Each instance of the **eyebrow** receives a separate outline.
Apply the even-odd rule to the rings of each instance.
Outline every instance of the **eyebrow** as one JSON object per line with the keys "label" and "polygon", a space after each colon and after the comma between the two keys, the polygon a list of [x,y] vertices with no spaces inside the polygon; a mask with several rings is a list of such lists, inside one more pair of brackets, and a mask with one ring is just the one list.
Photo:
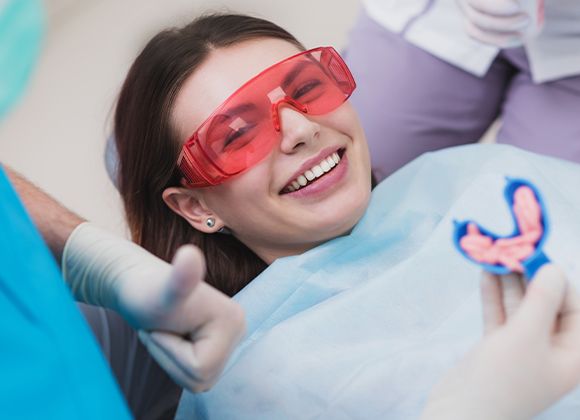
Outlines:
{"label": "eyebrow", "polygon": [[230,108],[224,111],[217,115],[215,116],[226,117],[232,117],[245,112],[257,110],[257,106],[253,103],[243,103],[232,108]]}

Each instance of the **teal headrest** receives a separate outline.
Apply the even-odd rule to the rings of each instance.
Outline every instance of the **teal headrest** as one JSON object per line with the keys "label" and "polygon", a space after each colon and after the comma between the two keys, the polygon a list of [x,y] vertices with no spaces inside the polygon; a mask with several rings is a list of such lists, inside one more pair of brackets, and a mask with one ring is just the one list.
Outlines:
{"label": "teal headrest", "polygon": [[21,95],[39,54],[42,36],[44,32],[44,13],[41,0],[0,0],[0,120],[5,116],[15,102]]}

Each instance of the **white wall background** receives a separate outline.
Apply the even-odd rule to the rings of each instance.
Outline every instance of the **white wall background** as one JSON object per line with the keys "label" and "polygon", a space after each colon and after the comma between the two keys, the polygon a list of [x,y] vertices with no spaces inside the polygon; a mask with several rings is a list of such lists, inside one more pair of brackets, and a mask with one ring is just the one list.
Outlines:
{"label": "white wall background", "polygon": [[120,200],[105,171],[103,160],[104,147],[112,105],[130,63],[151,36],[164,27],[186,23],[200,12],[208,10],[226,10],[251,13],[274,21],[295,35],[308,47],[323,45],[345,46],[348,31],[357,15],[358,0],[158,0],[45,0],[48,19],[48,27],[42,55],[23,98],[0,127],[0,160],[16,169],[75,212],[118,233],[126,233]]}

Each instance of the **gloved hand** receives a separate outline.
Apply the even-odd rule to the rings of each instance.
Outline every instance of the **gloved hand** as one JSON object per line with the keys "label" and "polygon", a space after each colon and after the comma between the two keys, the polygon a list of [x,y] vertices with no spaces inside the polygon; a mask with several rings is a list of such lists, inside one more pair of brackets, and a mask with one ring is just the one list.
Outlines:
{"label": "gloved hand", "polygon": [[193,392],[205,391],[214,384],[222,370],[229,355],[244,333],[245,323],[241,307],[225,295],[203,282],[205,267],[203,256],[198,249],[190,245],[179,248],[171,265],[159,259],[133,243],[117,237],[89,223],[83,223],[76,228],[67,241],[63,254],[63,275],[77,300],[106,307],[117,311],[133,326],[138,329],[141,340],[155,359],[179,385]]}
{"label": "gloved hand", "polygon": [[522,6],[522,2],[527,0],[456,0],[465,17],[465,28],[469,36],[483,43],[503,48],[517,47],[522,45],[525,34],[531,22],[531,18]]}
{"label": "gloved hand", "polygon": [[555,402],[580,382],[580,298],[559,269],[552,265],[545,265],[537,273],[524,295],[524,283],[520,276],[512,275],[500,277],[489,275],[485,276],[482,283],[482,291],[486,336],[479,345],[434,388],[422,420],[447,419],[492,419],[496,420],[529,419]]}

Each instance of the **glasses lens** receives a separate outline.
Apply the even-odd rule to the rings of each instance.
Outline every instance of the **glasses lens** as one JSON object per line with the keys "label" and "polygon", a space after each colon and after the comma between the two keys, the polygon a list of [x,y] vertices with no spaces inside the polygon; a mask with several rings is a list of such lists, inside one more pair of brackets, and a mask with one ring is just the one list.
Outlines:
{"label": "glasses lens", "polygon": [[234,96],[209,120],[200,136],[200,140],[206,154],[222,172],[228,175],[234,175],[254,164],[271,150],[271,144],[277,139],[277,134],[270,121],[270,113],[271,105],[267,97],[259,90],[261,86],[254,86],[244,91],[240,91]]}
{"label": "glasses lens", "polygon": [[346,66],[338,54],[332,48],[318,49],[309,54],[311,65],[305,67],[301,73],[297,78],[297,87],[292,97],[296,101],[307,106],[308,113],[314,115],[321,115],[332,111],[344,103],[354,90],[354,82]]}

